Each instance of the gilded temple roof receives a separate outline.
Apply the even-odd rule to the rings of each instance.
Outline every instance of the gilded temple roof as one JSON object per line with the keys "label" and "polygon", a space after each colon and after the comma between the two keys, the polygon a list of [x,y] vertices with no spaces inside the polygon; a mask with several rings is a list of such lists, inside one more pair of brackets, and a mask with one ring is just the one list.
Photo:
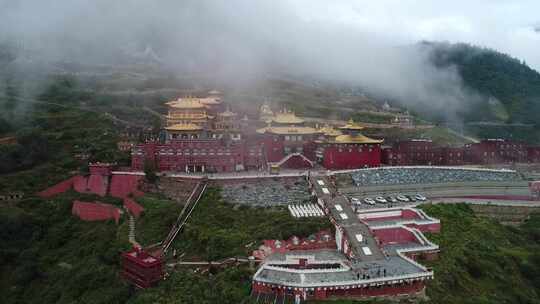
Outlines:
{"label": "gilded temple roof", "polygon": [[189,98],[180,98],[174,101],[167,102],[166,104],[171,107],[173,108],[186,109],[199,109],[206,108],[205,104],[201,102],[201,99],[188,97]]}
{"label": "gilded temple roof", "polygon": [[334,143],[353,144],[379,144],[383,142],[385,140],[379,140],[370,138],[360,134],[358,135],[351,135],[345,134],[347,135],[340,135],[335,138],[336,139],[329,141]]}
{"label": "gilded temple roof", "polygon": [[361,125],[362,124],[356,122],[352,119],[350,119],[346,125],[339,128],[339,129],[344,130],[361,130],[365,128],[365,127]]}
{"label": "gilded temple roof", "polygon": [[199,126],[195,124],[191,123],[178,123],[180,124],[175,124],[171,126],[164,128],[168,131],[198,131],[203,129]]}
{"label": "gilded temple roof", "polygon": [[327,125],[325,125],[325,126],[319,129],[318,131],[324,135],[326,136],[333,137],[337,136],[342,135],[342,132],[339,130],[334,128],[334,127]]}
{"label": "gilded temple roof", "polygon": [[294,112],[278,112],[280,113],[276,113],[272,119],[273,122],[281,124],[301,124],[305,121],[297,116],[296,116]]}
{"label": "gilded temple roof", "polygon": [[320,131],[314,128],[310,127],[293,127],[283,126],[273,127],[272,126],[263,128],[257,130],[257,133],[264,134],[266,133],[280,135],[304,135],[315,134],[320,133]]}

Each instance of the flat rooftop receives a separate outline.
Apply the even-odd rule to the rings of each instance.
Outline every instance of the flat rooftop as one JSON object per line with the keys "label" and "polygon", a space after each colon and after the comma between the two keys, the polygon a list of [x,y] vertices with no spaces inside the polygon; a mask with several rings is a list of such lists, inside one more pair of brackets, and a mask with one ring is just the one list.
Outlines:
{"label": "flat rooftop", "polygon": [[[352,258],[339,251],[333,249],[292,251],[281,253],[274,253],[266,259],[254,276],[255,281],[295,287],[312,287],[362,285],[379,284],[383,282],[416,279],[429,279],[433,277],[433,272],[404,255],[403,252],[410,251],[437,250],[439,247],[430,242],[418,232],[399,223],[410,219],[400,217],[390,220],[385,220],[385,215],[401,215],[401,209],[367,211],[367,216],[375,215],[380,221],[362,221],[352,209],[350,204],[345,197],[336,193],[330,180],[324,177],[314,177],[312,181],[315,193],[328,210],[330,216],[347,239],[352,252]],[[381,245],[375,238],[372,228],[383,229],[379,227],[371,227],[382,222],[393,227],[407,230],[418,238],[418,242],[405,241]],[[417,211],[412,220],[435,220],[430,218],[421,211]],[[415,212],[410,207],[407,212]]]}

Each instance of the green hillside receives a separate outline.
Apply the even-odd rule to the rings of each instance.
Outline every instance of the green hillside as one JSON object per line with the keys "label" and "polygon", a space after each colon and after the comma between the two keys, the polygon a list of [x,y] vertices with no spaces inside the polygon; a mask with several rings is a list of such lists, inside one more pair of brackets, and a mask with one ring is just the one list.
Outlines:
{"label": "green hillside", "polygon": [[[502,120],[507,122],[538,123],[538,113],[540,113],[540,73],[531,68],[527,64],[509,56],[492,50],[473,46],[466,44],[425,43],[422,45],[431,51],[431,58],[434,64],[439,67],[455,66],[462,78],[465,85],[486,97],[484,101],[478,104],[466,113],[466,120]],[[486,105],[491,111],[485,111]]]}

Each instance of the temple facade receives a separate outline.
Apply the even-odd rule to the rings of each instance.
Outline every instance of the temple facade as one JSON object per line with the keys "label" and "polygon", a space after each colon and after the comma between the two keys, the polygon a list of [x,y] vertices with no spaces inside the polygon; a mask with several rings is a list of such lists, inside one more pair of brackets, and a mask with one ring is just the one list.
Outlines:
{"label": "temple facade", "polygon": [[361,131],[365,128],[351,119],[346,125],[341,127],[337,130],[330,127],[325,127],[322,139],[317,141],[317,156],[318,160],[325,168],[333,170],[353,169],[379,166],[381,161],[381,145],[383,140],[373,139],[362,135]]}
{"label": "temple facade", "polygon": [[208,97],[200,98],[192,97],[180,98],[166,103],[168,110],[164,118],[165,124],[159,141],[150,141],[134,146],[132,150],[132,170],[143,170],[146,164],[150,164],[160,171],[189,172],[231,172],[249,170],[266,170],[270,168],[297,169],[308,169],[318,166],[333,170],[371,167],[380,165],[380,141],[363,136],[360,132],[364,127],[352,121],[338,129],[328,126],[321,128],[307,124],[304,119],[287,109],[275,112],[266,104],[262,104],[259,119],[251,123],[245,115],[241,116],[223,103],[218,91],[211,91]]}

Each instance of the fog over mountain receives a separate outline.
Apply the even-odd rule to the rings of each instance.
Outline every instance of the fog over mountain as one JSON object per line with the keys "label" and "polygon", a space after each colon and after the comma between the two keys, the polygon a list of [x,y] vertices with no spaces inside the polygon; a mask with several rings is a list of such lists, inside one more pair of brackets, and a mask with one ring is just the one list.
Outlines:
{"label": "fog over mountain", "polygon": [[[496,48],[501,45],[523,46],[513,54],[511,49],[502,49],[538,68],[540,61],[532,50],[540,40],[526,20],[532,13],[520,14],[520,21],[508,18],[495,20],[501,24],[494,27],[495,19],[503,14],[525,10],[530,12],[539,5],[530,1],[521,1],[521,6],[511,1],[478,1],[471,5],[463,1],[454,1],[452,6],[433,1],[414,2],[415,12],[410,13],[411,1],[382,1],[376,5],[367,1],[264,1],[233,0],[225,1],[186,0],[180,1],[167,0],[155,1],[133,0],[60,0],[54,1],[0,0],[0,42],[8,41],[17,45],[17,49],[32,53],[34,60],[70,61],[94,63],[120,63],[127,57],[148,54],[157,61],[183,75],[194,73],[214,74],[222,79],[235,80],[251,76],[279,73],[362,86],[390,97],[413,104],[429,106],[433,111],[445,111],[451,117],[468,104],[482,97],[465,89],[455,68],[437,69],[429,63],[427,50],[412,46],[421,39],[466,41]],[[460,6],[471,8],[460,15]],[[510,43],[496,42],[504,38]],[[491,13],[493,17],[485,17],[486,12]]]}

